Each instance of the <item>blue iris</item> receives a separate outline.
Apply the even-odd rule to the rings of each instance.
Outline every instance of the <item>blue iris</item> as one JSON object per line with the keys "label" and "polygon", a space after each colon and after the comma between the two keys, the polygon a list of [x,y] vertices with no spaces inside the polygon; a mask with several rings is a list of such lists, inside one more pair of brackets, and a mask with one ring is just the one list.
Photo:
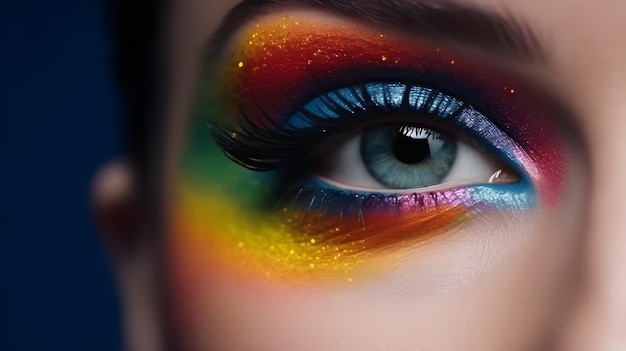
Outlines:
{"label": "blue iris", "polygon": [[441,183],[450,170],[455,161],[457,152],[457,143],[455,139],[432,130],[416,126],[404,125],[394,125],[390,126],[371,128],[364,133],[361,140],[361,156],[368,172],[381,184],[389,188],[398,189],[404,189],[422,187]]}

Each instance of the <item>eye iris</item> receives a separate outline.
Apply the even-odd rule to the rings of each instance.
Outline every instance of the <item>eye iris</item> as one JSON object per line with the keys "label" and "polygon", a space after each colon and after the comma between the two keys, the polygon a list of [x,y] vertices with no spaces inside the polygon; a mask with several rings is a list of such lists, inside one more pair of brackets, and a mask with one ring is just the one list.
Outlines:
{"label": "eye iris", "polygon": [[379,182],[383,185],[390,188],[401,189],[421,187],[437,184],[448,174],[456,158],[457,144],[453,138],[423,127],[406,125],[404,126],[376,127],[365,132],[361,140],[361,156],[368,172]]}

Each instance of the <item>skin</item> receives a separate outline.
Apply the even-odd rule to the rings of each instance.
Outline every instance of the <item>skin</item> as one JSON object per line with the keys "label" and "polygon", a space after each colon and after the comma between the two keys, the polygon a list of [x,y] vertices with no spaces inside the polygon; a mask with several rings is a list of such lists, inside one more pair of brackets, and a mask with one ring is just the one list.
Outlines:
{"label": "skin", "polygon": [[[228,267],[204,267],[194,258],[204,255],[180,244],[175,232],[164,232],[160,241],[139,233],[162,232],[153,223],[138,216],[121,221],[119,213],[134,213],[133,178],[126,164],[119,162],[104,168],[94,184],[94,208],[117,272],[127,329],[128,348],[135,350],[166,349],[162,329],[168,328],[175,349],[204,350],[616,350],[626,348],[626,281],[622,274],[626,261],[626,241],[622,199],[626,192],[623,174],[626,163],[626,135],[626,40],[625,3],[621,1],[539,1],[473,0],[474,6],[511,14],[527,23],[547,49],[550,65],[517,67],[561,98],[572,113],[567,122],[580,131],[567,142],[567,187],[556,206],[514,216],[495,215],[466,227],[449,238],[418,249],[408,255],[406,261],[386,275],[354,287],[337,286],[303,287],[236,274]],[[184,1],[177,1],[171,13],[170,84],[166,123],[169,131],[164,157],[163,208],[167,222],[185,133],[201,47],[223,17],[238,1]]]}

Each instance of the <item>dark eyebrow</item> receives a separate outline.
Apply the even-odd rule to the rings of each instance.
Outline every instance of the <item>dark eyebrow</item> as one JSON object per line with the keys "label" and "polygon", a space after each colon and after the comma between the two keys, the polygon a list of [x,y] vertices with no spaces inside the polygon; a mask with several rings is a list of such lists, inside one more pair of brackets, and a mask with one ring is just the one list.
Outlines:
{"label": "dark eyebrow", "polygon": [[506,13],[502,14],[469,5],[446,1],[442,2],[407,0],[244,0],[227,14],[219,28],[212,37],[209,43],[210,54],[221,53],[233,32],[258,16],[274,12],[300,8],[317,9],[345,16],[428,40],[440,40],[446,43],[459,45],[463,47],[520,60],[544,62],[546,55],[536,36],[528,26],[511,15]]}

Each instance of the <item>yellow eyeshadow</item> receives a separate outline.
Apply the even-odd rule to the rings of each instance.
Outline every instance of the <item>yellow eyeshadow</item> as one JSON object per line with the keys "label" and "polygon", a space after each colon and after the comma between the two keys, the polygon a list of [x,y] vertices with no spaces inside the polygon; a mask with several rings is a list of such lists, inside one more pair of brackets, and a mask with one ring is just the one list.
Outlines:
{"label": "yellow eyeshadow", "polygon": [[241,272],[273,279],[296,282],[307,282],[325,280],[352,282],[372,277],[394,267],[399,257],[408,249],[424,243],[466,220],[467,208],[453,207],[405,216],[370,217],[367,224],[356,218],[343,218],[329,216],[320,221],[320,212],[305,213],[284,208],[273,211],[263,211],[256,213],[249,213],[224,198],[181,185],[173,222],[173,231],[176,240],[201,249],[210,260],[215,260]]}

